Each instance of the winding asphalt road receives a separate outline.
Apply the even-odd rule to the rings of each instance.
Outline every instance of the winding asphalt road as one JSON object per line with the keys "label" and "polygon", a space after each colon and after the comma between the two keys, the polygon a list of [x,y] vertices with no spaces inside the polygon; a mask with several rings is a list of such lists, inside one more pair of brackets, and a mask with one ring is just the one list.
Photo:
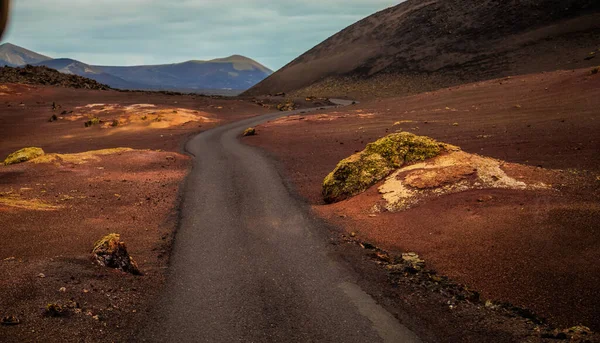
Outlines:
{"label": "winding asphalt road", "polygon": [[245,128],[300,111],[269,114],[237,122],[202,133],[188,142],[186,149],[196,157],[193,169],[188,178],[183,201],[180,227],[175,239],[167,285],[151,321],[139,339],[152,342],[344,342],[421,342],[417,337],[380,306],[352,280],[351,274],[327,255],[327,243],[322,233],[326,229],[310,217],[306,208],[290,195],[274,166],[258,149],[244,145],[237,138]]}

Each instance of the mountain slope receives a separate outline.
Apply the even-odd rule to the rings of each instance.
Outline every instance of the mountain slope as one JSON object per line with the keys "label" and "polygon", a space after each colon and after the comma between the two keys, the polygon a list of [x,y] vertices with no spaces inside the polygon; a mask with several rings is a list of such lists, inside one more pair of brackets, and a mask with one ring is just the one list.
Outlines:
{"label": "mountain slope", "polygon": [[369,97],[390,96],[431,90],[453,85],[511,75],[561,69],[579,68],[600,63],[590,53],[600,48],[597,38],[600,34],[600,2],[593,0],[541,0],[537,1],[461,0],[434,0],[424,1],[411,0],[377,13],[343,30],[307,52],[244,94],[256,95],[280,92],[296,92],[304,95]]}
{"label": "mountain slope", "polygon": [[105,84],[113,88],[124,89],[142,89],[146,86],[140,83],[128,82],[118,77],[105,72],[99,68],[72,59],[64,58],[57,59],[53,59],[33,64],[37,66],[45,66],[56,70],[62,73],[76,75],[91,79],[103,84]]}
{"label": "mountain slope", "polygon": [[238,55],[207,61],[189,61],[181,63],[160,65],[126,66],[94,66],[75,60],[67,58],[54,59],[11,44],[6,43],[0,46],[0,65],[17,66],[23,66],[29,64],[39,66],[45,66],[67,74],[71,74],[89,78],[117,89],[161,90],[192,91],[233,90],[237,92],[248,89],[270,75],[272,71],[259,63],[249,58]]}
{"label": "mountain slope", "polygon": [[12,67],[8,66],[0,67],[0,83],[36,84],[37,85],[49,85],[70,88],[102,90],[107,90],[111,88],[94,80],[76,75],[61,73],[54,69],[49,68],[45,66],[37,66],[27,65],[24,67]]}
{"label": "mountain slope", "polygon": [[5,43],[0,46],[0,66],[22,66],[22,65],[38,63],[46,60],[50,60],[51,58],[9,43]]}
{"label": "mountain slope", "polygon": [[125,67],[98,66],[97,68],[105,72],[119,77],[127,81],[142,83],[151,87],[164,87],[194,89],[212,88],[217,89],[229,88],[234,89],[248,89],[270,75],[272,71],[256,62],[243,56],[232,56],[227,58],[208,61],[189,61],[175,64]]}

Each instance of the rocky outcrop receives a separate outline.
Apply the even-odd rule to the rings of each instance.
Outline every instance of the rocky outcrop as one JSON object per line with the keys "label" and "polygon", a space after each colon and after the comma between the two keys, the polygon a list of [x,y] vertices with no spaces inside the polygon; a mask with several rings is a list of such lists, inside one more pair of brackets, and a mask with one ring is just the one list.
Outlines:
{"label": "rocky outcrop", "polygon": [[403,132],[389,135],[368,145],[364,150],[341,161],[336,168],[324,179],[322,193],[324,200],[328,203],[340,201],[360,193],[386,177],[392,172],[406,163],[420,161],[437,156],[442,152],[453,147],[440,143],[430,138]]}
{"label": "rocky outcrop", "polygon": [[128,253],[125,243],[120,240],[120,235],[112,233],[104,237],[95,243],[92,252],[93,256],[98,263],[102,266],[120,270],[129,273],[136,275],[140,275],[141,273],[136,262],[134,260]]}
{"label": "rocky outcrop", "polygon": [[28,161],[44,155],[45,153],[42,148],[32,147],[28,147],[19,150],[9,155],[4,161],[4,165],[8,165],[20,163]]}

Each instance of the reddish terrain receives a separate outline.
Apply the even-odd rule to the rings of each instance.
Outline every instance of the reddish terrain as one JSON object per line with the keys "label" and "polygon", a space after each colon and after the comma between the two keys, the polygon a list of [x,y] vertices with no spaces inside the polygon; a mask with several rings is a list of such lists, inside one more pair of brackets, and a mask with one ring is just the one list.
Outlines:
{"label": "reddish terrain", "polygon": [[[182,145],[190,135],[220,124],[270,111],[249,101],[157,93],[81,90],[44,86],[5,84],[0,86],[0,159],[23,147],[35,146],[43,148],[47,154],[58,153],[46,163],[29,162],[8,166],[0,165],[0,221],[2,225],[2,243],[0,247],[0,317],[15,316],[22,324],[14,326],[0,325],[0,342],[37,341],[43,337],[47,341],[75,342],[124,341],[131,339],[163,285],[172,239],[177,222],[178,195],[190,164],[190,157],[180,153]],[[90,253],[95,241],[112,232],[120,233],[133,257],[138,263],[143,276],[134,276],[101,267],[92,262]],[[44,316],[44,309],[49,302],[68,308],[64,315],[57,318]],[[117,150],[105,155],[95,154],[93,150],[124,147],[144,150]],[[100,122],[88,128],[83,123],[97,117]],[[48,121],[55,114],[56,121]],[[114,119],[120,122],[113,127]]]}
{"label": "reddish terrain", "polygon": [[[600,74],[591,75],[589,68],[512,77],[459,86],[402,98],[369,101],[355,106],[280,119],[257,127],[258,136],[244,138],[245,142],[264,148],[278,159],[296,191],[313,205],[315,212],[332,223],[345,229],[348,237],[356,235],[356,240],[372,243],[391,252],[417,252],[429,267],[481,293],[484,299],[510,302],[517,306],[530,309],[556,327],[563,328],[581,324],[600,331],[599,302],[600,269],[596,262],[600,257],[600,154]],[[531,167],[518,167],[518,178],[540,178],[551,186],[545,190],[474,190],[437,197],[405,211],[393,212],[373,212],[373,205],[382,198],[375,187],[358,196],[333,205],[323,205],[320,188],[324,178],[340,160],[364,148],[366,144],[397,130],[404,130],[459,146],[465,151]]]}

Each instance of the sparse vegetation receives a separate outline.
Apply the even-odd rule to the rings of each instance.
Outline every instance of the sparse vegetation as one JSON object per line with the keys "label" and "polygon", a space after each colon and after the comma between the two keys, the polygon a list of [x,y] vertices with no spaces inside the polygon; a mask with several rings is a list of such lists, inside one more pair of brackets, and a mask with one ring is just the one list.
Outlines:
{"label": "sparse vegetation", "polygon": [[112,121],[111,125],[112,127],[116,127],[119,126],[120,123],[118,119],[117,121],[116,119]]}
{"label": "sparse vegetation", "polygon": [[280,111],[291,111],[297,108],[297,106],[293,101],[289,100],[288,100],[277,105],[277,109]]}
{"label": "sparse vegetation", "polygon": [[40,148],[36,147],[27,147],[29,148],[24,148],[13,153],[8,156],[4,161],[4,165],[10,165],[25,162],[36,158],[45,155],[44,151]]}
{"label": "sparse vegetation", "polygon": [[97,125],[101,123],[101,120],[95,116],[84,123],[85,127],[90,127],[94,125]]}
{"label": "sparse vegetation", "polygon": [[252,136],[256,135],[256,129],[251,127],[252,128],[248,128],[243,132],[243,136]]}
{"label": "sparse vegetation", "polygon": [[0,205],[28,210],[39,211],[50,211],[60,209],[60,207],[45,202],[38,199],[25,199],[21,198],[18,194],[8,192],[6,193],[0,193]]}
{"label": "sparse vegetation", "polygon": [[54,114],[50,117],[49,122],[53,122],[58,120],[58,117]]}
{"label": "sparse vegetation", "polygon": [[104,156],[126,152],[133,151],[133,149],[129,148],[114,148],[110,149],[105,149],[89,151],[80,153],[68,154],[46,154],[32,160],[32,163],[52,163],[59,162],[79,164],[83,164],[89,161],[98,161],[100,156]]}
{"label": "sparse vegetation", "polygon": [[66,312],[61,305],[54,303],[48,303],[45,309],[45,315],[51,317],[59,317],[63,316],[67,313]]}
{"label": "sparse vegetation", "polygon": [[407,163],[424,160],[436,156],[449,147],[430,138],[403,132],[389,135],[373,143],[368,144],[364,150],[341,161],[336,167],[325,179],[323,183],[322,195],[327,203],[337,202],[362,192],[372,185],[386,177],[394,170]]}
{"label": "sparse vegetation", "polygon": [[591,75],[594,75],[599,73],[600,71],[600,66],[593,68],[590,72]]}

